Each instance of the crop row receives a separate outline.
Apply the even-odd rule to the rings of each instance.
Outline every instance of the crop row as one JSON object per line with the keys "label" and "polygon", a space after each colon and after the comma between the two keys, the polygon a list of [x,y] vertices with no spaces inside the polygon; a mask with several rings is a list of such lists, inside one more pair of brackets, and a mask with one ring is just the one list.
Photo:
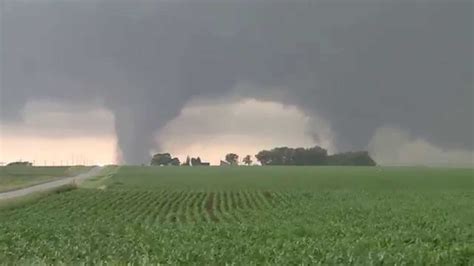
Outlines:
{"label": "crop row", "polygon": [[182,264],[291,265],[332,265],[336,264],[371,265],[474,265],[473,254],[472,193],[458,190],[436,191],[411,190],[354,191],[342,190],[310,192],[288,190],[284,191],[251,189],[233,190],[163,189],[154,190],[132,189],[81,189],[48,196],[36,202],[10,209],[0,209],[0,265],[86,264],[99,265],[107,264],[118,265]]}
{"label": "crop row", "polygon": [[[279,205],[287,203],[289,196],[284,193],[263,191],[212,191],[208,192],[183,190],[177,191],[123,191],[119,190],[101,191],[84,189],[55,195],[44,199],[35,204],[27,205],[23,209],[13,210],[11,214],[21,219],[23,214],[28,213],[28,218],[35,217],[42,219],[50,218],[77,221],[104,219],[137,224],[148,225],[167,223],[187,223],[206,222],[210,223],[229,222],[238,222],[244,220],[249,216],[254,217]],[[45,217],[45,213],[50,214]]]}

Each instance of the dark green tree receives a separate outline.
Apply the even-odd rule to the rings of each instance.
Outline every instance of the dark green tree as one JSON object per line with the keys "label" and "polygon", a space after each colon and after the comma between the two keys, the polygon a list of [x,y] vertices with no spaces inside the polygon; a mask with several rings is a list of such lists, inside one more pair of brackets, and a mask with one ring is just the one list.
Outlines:
{"label": "dark green tree", "polygon": [[158,153],[153,156],[151,161],[151,165],[160,166],[165,165],[169,165],[172,160],[170,153]]}
{"label": "dark green tree", "polygon": [[306,149],[304,148],[296,148],[296,149],[285,147],[280,147],[269,150],[264,150],[260,152],[255,156],[262,165],[356,165],[375,166],[376,164],[367,151],[351,152],[341,153],[332,155],[328,155],[327,150],[326,150],[318,146]]}
{"label": "dark green tree", "polygon": [[265,150],[261,151],[257,154],[255,156],[260,163],[262,164],[260,165],[271,165],[273,164],[272,157],[272,152],[270,151]]}
{"label": "dark green tree", "polygon": [[249,166],[251,165],[253,161],[252,162],[251,155],[248,155],[243,158],[243,163]]}
{"label": "dark green tree", "polygon": [[30,166],[34,165],[30,162],[26,161],[17,161],[15,162],[11,162],[6,165],[8,166]]}
{"label": "dark green tree", "polygon": [[238,160],[239,156],[237,154],[233,153],[230,153],[225,156],[225,159],[229,164],[234,165],[238,165]]}
{"label": "dark green tree", "polygon": [[262,165],[323,165],[326,163],[327,155],[327,150],[317,146],[312,148],[307,149],[303,148],[295,148],[281,147],[275,148],[269,151],[265,150],[258,153],[256,157]]}
{"label": "dark green tree", "polygon": [[180,162],[179,158],[176,157],[172,159],[170,163],[170,165],[176,166],[180,166]]}

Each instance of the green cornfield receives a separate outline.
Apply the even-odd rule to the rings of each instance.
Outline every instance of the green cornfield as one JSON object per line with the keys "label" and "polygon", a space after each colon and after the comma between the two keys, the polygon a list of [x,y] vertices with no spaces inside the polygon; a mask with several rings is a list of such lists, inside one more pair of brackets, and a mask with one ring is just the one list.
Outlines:
{"label": "green cornfield", "polygon": [[247,265],[343,264],[366,265],[398,264],[419,265],[474,265],[474,178],[472,169],[363,167],[120,167],[90,180],[77,189],[51,194],[40,199],[12,208],[0,208],[0,264],[133,264],[137,265],[160,264],[224,264]]}

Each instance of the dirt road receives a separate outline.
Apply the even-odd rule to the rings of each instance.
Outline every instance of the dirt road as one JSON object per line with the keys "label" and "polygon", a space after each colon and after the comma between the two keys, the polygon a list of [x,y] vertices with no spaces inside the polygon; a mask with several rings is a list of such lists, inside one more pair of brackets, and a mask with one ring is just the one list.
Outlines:
{"label": "dirt road", "polygon": [[32,193],[39,192],[47,190],[65,185],[74,183],[78,184],[88,178],[98,175],[102,168],[103,167],[93,167],[90,171],[86,172],[73,177],[67,177],[57,180],[41,184],[25,188],[7,192],[0,193],[0,200],[11,199],[21,197]]}

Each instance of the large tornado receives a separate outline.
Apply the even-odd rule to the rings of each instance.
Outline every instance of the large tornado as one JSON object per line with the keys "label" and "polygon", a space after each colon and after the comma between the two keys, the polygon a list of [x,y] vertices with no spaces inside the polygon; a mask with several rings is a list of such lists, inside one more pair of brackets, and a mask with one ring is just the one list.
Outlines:
{"label": "large tornado", "polygon": [[[8,124],[18,120],[23,106],[30,100],[46,98],[65,102],[88,103],[96,99],[114,113],[118,148],[124,163],[134,164],[147,163],[151,149],[158,150],[152,136],[177,115],[186,102],[195,97],[213,98],[225,94],[238,82],[251,82],[265,89],[244,96],[276,100],[297,106],[309,114],[318,113],[331,123],[339,150],[366,148],[370,138],[378,128],[386,124],[394,124],[443,148],[473,149],[472,103],[473,95],[473,50],[472,5],[469,1],[446,3],[434,2],[410,3],[353,1],[349,3],[321,1],[282,3],[271,1],[231,1],[224,3],[157,1],[136,1],[132,3],[117,1],[56,2],[52,1],[29,2],[8,0],[1,3],[1,121]],[[268,87],[286,88],[288,97],[280,100]]]}

